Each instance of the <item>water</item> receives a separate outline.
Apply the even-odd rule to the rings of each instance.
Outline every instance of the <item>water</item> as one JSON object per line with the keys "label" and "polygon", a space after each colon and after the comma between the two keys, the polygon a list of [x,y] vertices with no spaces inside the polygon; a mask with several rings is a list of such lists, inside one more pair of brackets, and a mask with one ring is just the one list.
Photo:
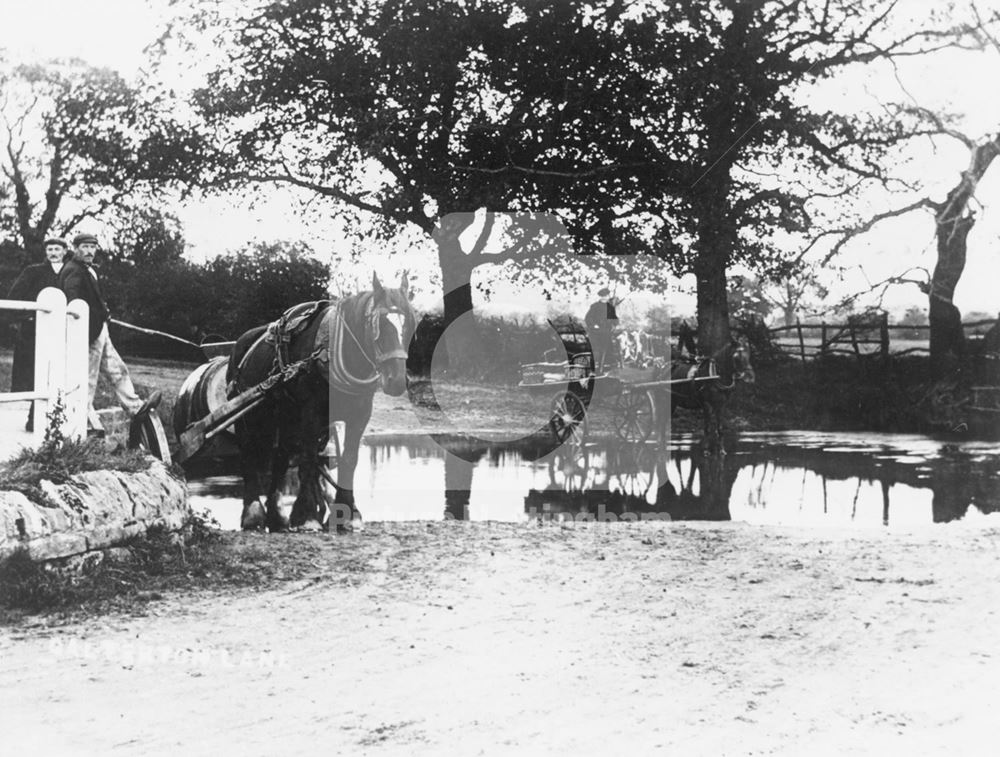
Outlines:
{"label": "water", "polygon": [[[548,454],[541,443],[488,442],[455,436],[371,436],[364,441],[355,479],[357,505],[367,521],[440,520],[444,518],[522,522],[535,518],[556,519],[591,517],[606,519],[735,520],[749,523],[858,528],[903,528],[958,520],[1000,526],[1000,518],[984,517],[1000,509],[1000,443],[949,444],[922,436],[861,433],[788,432],[747,434],[727,445],[727,456],[705,456],[688,437],[674,437],[666,450],[653,443],[635,446],[595,440],[579,448],[565,447]],[[192,507],[208,509],[225,528],[238,528],[242,483],[236,475],[216,475],[189,482]]]}

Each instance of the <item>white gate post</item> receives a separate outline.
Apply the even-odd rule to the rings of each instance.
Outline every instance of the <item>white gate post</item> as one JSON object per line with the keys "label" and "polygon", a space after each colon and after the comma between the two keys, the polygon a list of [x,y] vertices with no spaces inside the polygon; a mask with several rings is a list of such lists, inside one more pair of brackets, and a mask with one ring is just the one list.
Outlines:
{"label": "white gate post", "polygon": [[64,392],[65,382],[65,363],[66,301],[64,293],[59,289],[52,287],[47,287],[40,292],[36,300],[40,307],[36,315],[35,372],[35,391],[44,394],[46,399],[36,401],[33,441],[36,446],[42,443],[48,422],[47,415],[51,410],[59,393]]}
{"label": "white gate post", "polygon": [[76,299],[68,304],[65,331],[65,387],[66,423],[64,430],[64,438],[81,440],[85,437],[89,402],[89,307],[83,299]]}

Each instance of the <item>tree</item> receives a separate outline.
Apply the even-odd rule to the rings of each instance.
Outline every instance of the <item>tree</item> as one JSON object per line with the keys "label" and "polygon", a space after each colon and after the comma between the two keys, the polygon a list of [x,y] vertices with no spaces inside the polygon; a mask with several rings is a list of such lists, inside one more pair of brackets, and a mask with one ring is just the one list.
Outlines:
{"label": "tree", "polygon": [[590,4],[439,0],[418,4],[381,0],[347,6],[327,0],[266,3],[225,26],[233,42],[229,63],[215,72],[197,100],[208,127],[228,138],[212,171],[222,179],[290,183],[375,214],[389,224],[414,224],[437,240],[449,323],[471,308],[470,270],[487,257],[482,233],[467,255],[459,243],[473,211],[547,210],[560,214],[579,251],[633,252],[650,249],[679,272],[696,276],[701,349],[710,353],[728,340],[727,271],[736,262],[780,276],[789,262],[775,236],[806,233],[820,198],[844,200],[855,187],[887,181],[884,159],[895,144],[934,130],[911,112],[889,109],[883,114],[827,113],[802,96],[803,88],[852,66],[932,52],[960,41],[965,30],[947,21],[947,11],[907,20],[896,0],[703,0],[643,6],[607,0]]}
{"label": "tree", "polygon": [[1000,135],[977,141],[946,125],[941,117],[934,113],[918,108],[922,116],[936,125],[936,133],[959,140],[969,151],[969,159],[958,180],[940,202],[924,196],[902,207],[876,214],[865,223],[845,233],[842,239],[826,257],[826,262],[837,252],[844,241],[869,230],[882,221],[922,210],[932,212],[935,224],[936,260],[933,272],[929,274],[923,269],[926,280],[909,278],[912,269],[875,286],[883,288],[890,284],[899,283],[916,284],[929,299],[930,357],[932,373],[938,379],[946,379],[956,368],[965,354],[965,340],[961,314],[954,302],[954,293],[964,271],[967,258],[967,238],[977,219],[970,209],[977,186],[994,160],[1000,155]]}
{"label": "tree", "polygon": [[[107,282],[109,306],[117,319],[179,336],[197,342],[210,335],[233,340],[248,329],[274,320],[288,308],[303,301],[325,299],[328,295],[329,268],[304,244],[284,242],[259,243],[196,265],[174,253],[183,249],[183,239],[169,227],[165,237],[150,246],[163,251],[158,257],[137,262],[128,256],[113,251],[101,268],[102,280]],[[137,234],[141,238],[152,238],[163,219],[155,219],[150,228]]]}
{"label": "tree", "polygon": [[[775,240],[806,236],[814,222],[822,199],[843,201],[862,188],[887,182],[886,158],[894,146],[937,129],[912,111],[887,107],[885,115],[823,112],[804,94],[804,89],[851,66],[927,53],[962,42],[965,29],[934,13],[905,25],[900,4],[887,0],[782,1],[696,0],[656,11],[665,17],[659,47],[676,46],[702,75],[700,85],[678,90],[692,79],[649,67],[650,96],[644,114],[648,144],[658,145],[664,170],[638,173],[634,204],[659,217],[662,230],[655,238],[657,253],[669,257],[678,271],[696,274],[699,339],[702,350],[712,352],[728,340],[727,271],[736,262],[778,278],[793,269],[794,258]],[[677,124],[677,112],[682,113],[681,141],[660,138]],[[637,237],[647,220],[641,217]]]}
{"label": "tree", "polygon": [[[916,306],[910,306],[905,312],[898,322],[898,326],[925,327],[929,324],[926,309]],[[921,330],[919,327],[900,333],[900,338],[915,340],[923,340],[927,335],[926,330]]]}
{"label": "tree", "polygon": [[155,104],[144,100],[137,88],[109,69],[95,68],[76,60],[0,68],[0,201],[6,193],[14,199],[0,217],[4,231],[18,238],[30,261],[41,257],[44,238],[51,233],[65,234],[86,220],[100,217],[107,211],[131,201],[141,193],[155,193],[186,167],[191,148],[189,137]]}
{"label": "tree", "polygon": [[[751,292],[753,297],[761,301],[757,312],[764,318],[776,309],[781,315],[783,326],[793,326],[804,309],[814,313],[822,309],[819,304],[828,297],[829,291],[819,280],[819,270],[802,266],[788,272],[777,281],[770,281],[763,277],[743,278],[743,286]],[[730,295],[730,312],[737,313]]]}
{"label": "tree", "polygon": [[179,219],[175,215],[150,207],[126,207],[115,213],[110,220],[110,225],[113,230],[113,241],[106,255],[111,259],[130,263],[137,266],[146,266],[174,262],[181,259],[185,251],[186,244]]}
{"label": "tree", "polygon": [[287,308],[304,301],[327,298],[328,266],[315,258],[307,245],[301,243],[271,242],[255,244],[245,250],[215,258],[204,266],[206,277],[211,287],[210,299],[214,306],[215,316],[211,328],[236,339],[244,330],[277,319]]}
{"label": "tree", "polygon": [[[596,145],[626,138],[632,122],[616,103],[619,97],[643,91],[643,73],[630,66],[635,30],[653,22],[629,23],[623,34],[612,26],[627,13],[619,2],[603,2],[593,5],[532,3],[503,0],[408,2],[389,0],[351,4],[314,0],[268,3],[219,27],[231,42],[229,63],[214,72],[195,100],[210,132],[224,135],[202,182],[278,182],[300,187],[376,216],[385,232],[410,223],[434,239],[441,268],[446,326],[472,309],[471,274],[476,267],[521,255],[524,246],[494,254],[486,248],[496,224],[489,213],[475,240],[463,242],[480,208],[493,213],[563,209],[569,199],[579,208],[593,207],[608,217],[612,205],[586,177],[627,176],[622,167],[597,163]],[[202,24],[220,23],[202,9]],[[571,216],[590,219],[592,214],[582,212]]]}
{"label": "tree", "polygon": [[755,277],[740,276],[731,278],[727,301],[728,311],[737,319],[759,319],[762,323],[768,319],[774,306],[764,292],[763,282]]}
{"label": "tree", "polygon": [[934,211],[937,247],[937,259],[929,284],[923,289],[929,298],[930,354],[932,372],[938,378],[944,378],[965,355],[965,340],[960,313],[954,302],[954,292],[964,270],[967,256],[967,238],[977,218],[968,208],[979,181],[1000,151],[1000,134],[996,138],[977,143],[966,142],[970,152],[970,164],[942,203],[925,202]]}

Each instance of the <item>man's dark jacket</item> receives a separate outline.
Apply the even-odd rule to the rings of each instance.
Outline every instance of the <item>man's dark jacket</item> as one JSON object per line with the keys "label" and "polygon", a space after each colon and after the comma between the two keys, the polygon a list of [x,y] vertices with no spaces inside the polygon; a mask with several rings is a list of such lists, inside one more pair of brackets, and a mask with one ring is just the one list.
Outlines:
{"label": "man's dark jacket", "polygon": [[69,302],[75,299],[83,299],[89,307],[89,341],[93,342],[99,335],[103,326],[107,322],[109,315],[99,283],[91,273],[88,265],[78,260],[70,260],[64,264],[59,276],[59,285]]}
{"label": "man's dark jacket", "polygon": [[[35,333],[35,317],[33,313],[22,317],[15,342],[11,378],[11,391],[31,391],[34,387]],[[27,266],[13,283],[7,298],[12,300],[35,301],[42,289],[58,286],[58,276],[47,262]]]}
{"label": "man's dark jacket", "polygon": [[617,325],[618,319],[615,306],[610,302],[599,301],[592,304],[585,315],[585,323],[589,330],[606,330]]}

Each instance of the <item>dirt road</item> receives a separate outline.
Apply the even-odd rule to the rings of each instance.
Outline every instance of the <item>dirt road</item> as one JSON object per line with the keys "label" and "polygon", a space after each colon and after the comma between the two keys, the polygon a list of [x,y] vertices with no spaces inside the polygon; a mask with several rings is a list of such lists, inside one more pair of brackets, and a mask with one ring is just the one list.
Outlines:
{"label": "dirt road", "polygon": [[1000,594],[1000,532],[957,524],[906,534],[797,531],[729,524],[502,525],[444,522],[374,525],[352,535],[241,535],[266,555],[285,540],[298,540],[296,554],[312,566],[308,577],[264,591],[172,596],[150,603],[145,617],[108,616],[57,628],[41,623],[0,631],[0,714],[4,754],[453,754],[646,754],[661,746],[669,754],[993,753],[995,732],[992,697],[1000,671],[996,631]]}

